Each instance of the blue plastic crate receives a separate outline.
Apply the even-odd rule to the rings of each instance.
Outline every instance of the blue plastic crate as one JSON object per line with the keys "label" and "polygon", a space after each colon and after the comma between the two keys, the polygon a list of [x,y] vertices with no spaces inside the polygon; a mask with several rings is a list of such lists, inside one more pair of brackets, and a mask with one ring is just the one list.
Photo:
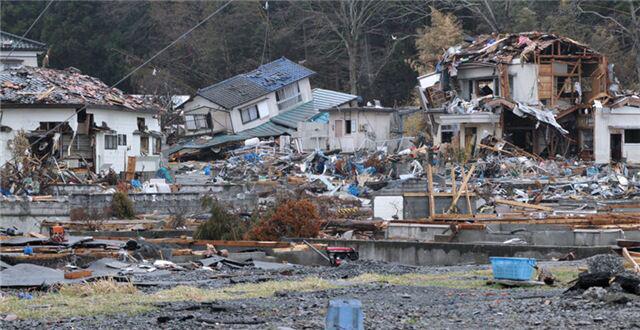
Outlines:
{"label": "blue plastic crate", "polygon": [[503,279],[525,281],[530,280],[533,274],[536,263],[536,259],[526,258],[489,257],[492,265],[493,275],[495,279]]}
{"label": "blue plastic crate", "polygon": [[362,309],[362,305],[360,301],[355,299],[336,299],[329,302],[328,310],[326,318],[325,330],[364,330],[364,317]]}

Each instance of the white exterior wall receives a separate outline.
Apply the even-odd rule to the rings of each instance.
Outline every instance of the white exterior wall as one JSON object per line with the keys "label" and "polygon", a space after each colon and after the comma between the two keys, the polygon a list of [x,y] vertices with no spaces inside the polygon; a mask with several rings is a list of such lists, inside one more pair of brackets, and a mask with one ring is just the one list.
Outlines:
{"label": "white exterior wall", "polygon": [[640,144],[629,143],[625,143],[624,138],[624,129],[640,129],[640,108],[627,106],[625,107],[611,109],[606,107],[595,111],[594,130],[594,150],[596,163],[609,163],[611,154],[610,134],[615,133],[622,133],[622,157],[626,158],[629,163],[640,163]]}
{"label": "white exterior wall", "polygon": [[459,139],[461,148],[465,147],[466,134],[465,129],[468,128],[476,128],[476,144],[489,135],[498,136],[498,137],[502,135],[502,131],[498,124],[500,116],[492,113],[478,113],[476,114],[454,115],[443,115],[435,117],[435,122],[438,124],[438,128],[434,138],[434,144],[438,145],[442,143],[442,125],[452,125],[458,127],[457,136]]}
{"label": "white exterior wall", "polygon": [[[261,98],[257,101],[253,100],[234,108],[230,113],[231,120],[235,133],[241,132],[248,129],[256,127],[270,120],[268,119],[280,113],[277,106],[275,91]],[[243,124],[241,117],[240,110],[254,104],[258,106],[259,113],[268,112],[268,116],[264,117],[261,116],[259,119]]]}
{"label": "white exterior wall", "polygon": [[[114,117],[114,110],[100,109],[88,109],[86,113],[93,113],[94,119],[98,127],[102,121],[106,122],[108,127],[112,129],[116,133],[110,133],[100,132],[96,134],[96,157],[95,162],[98,173],[101,169],[112,167],[117,173],[125,171],[128,156],[132,156],[141,157],[140,162],[136,161],[136,171],[155,171],[159,168],[160,154],[154,154],[155,146],[155,138],[149,136],[149,152],[147,157],[143,157],[140,150],[141,146],[139,134],[133,134],[134,131],[138,130],[137,123],[137,117],[145,118],[145,124],[150,131],[160,132],[160,127],[158,119],[154,118],[152,114],[132,112],[117,111],[118,115]],[[127,146],[117,146],[115,150],[108,150],[104,148],[104,134],[127,134]]]}
{"label": "white exterior wall", "polygon": [[14,109],[8,108],[5,104],[1,110],[1,126],[7,126],[11,128],[11,132],[0,132],[0,164],[4,164],[12,158],[7,142],[15,137],[19,130],[29,131],[37,129],[40,122],[59,122],[73,116],[70,120],[71,123],[76,123],[75,110],[70,108],[52,108],[30,109]]}
{"label": "white exterior wall", "polygon": [[[218,105],[200,96],[195,96],[193,99],[184,104],[183,109],[185,115],[204,114],[211,113],[213,124],[212,130],[206,130],[206,132],[214,132],[214,133],[227,131],[229,132],[233,132],[233,128],[230,114]],[[191,133],[198,133],[204,130],[198,131],[187,131],[187,136]]]}
{"label": "white exterior wall", "polygon": [[[374,147],[373,142],[378,142],[386,140],[390,138],[391,112],[376,112],[373,110],[369,111],[353,110],[346,110],[344,111],[331,111],[329,118],[329,144],[331,149],[340,149],[344,152],[353,152],[362,147]],[[344,133],[345,126],[344,122],[345,114],[351,112],[351,120],[355,122],[355,132],[348,134]],[[336,120],[343,120],[343,129],[342,137],[336,137]],[[374,133],[375,140],[368,138],[367,133]]]}
{"label": "white exterior wall", "polygon": [[312,122],[299,122],[297,128],[296,132],[292,133],[292,137],[300,139],[302,146],[305,151],[312,151],[318,149],[322,150],[326,148],[328,144],[329,130],[329,124],[324,123]]}
{"label": "white exterior wall", "polygon": [[508,74],[513,78],[513,87],[511,90],[511,98],[520,102],[532,104],[538,103],[538,65],[530,63],[520,64],[520,59],[512,60],[512,64],[508,68]]}
{"label": "white exterior wall", "polygon": [[6,60],[13,61],[20,61],[23,66],[37,67],[38,65],[37,59],[37,55],[42,52],[36,51],[15,51],[11,53],[11,56],[7,57],[7,56],[11,52],[7,51],[0,51],[0,70],[4,70],[6,66],[2,62]]}
{"label": "white exterior wall", "polygon": [[[137,117],[145,117],[145,123],[150,131],[160,132],[159,120],[152,114],[121,111],[110,109],[97,109],[87,108],[86,113],[94,115],[94,121],[99,127],[103,121],[115,132],[110,134],[127,134],[127,146],[118,146],[116,150],[104,150],[104,132],[96,133],[95,160],[96,170],[99,171],[104,164],[112,164],[112,168],[117,172],[123,171],[126,163],[126,156],[140,156],[140,135],[132,134],[137,129]],[[38,128],[40,122],[59,122],[66,121],[70,116],[69,123],[73,131],[77,130],[77,121],[74,108],[53,108],[13,109],[3,108],[1,125],[10,127],[12,132],[0,132],[0,163],[4,163],[11,159],[7,141],[15,137],[19,130],[31,131]],[[160,156],[155,157],[145,157],[141,159],[140,167],[135,170],[142,170],[143,165],[145,171],[154,171],[158,169]],[[155,140],[149,137],[149,152],[153,153]]]}
{"label": "white exterior wall", "polygon": [[304,103],[312,100],[313,98],[312,91],[309,78],[304,78],[298,82],[299,84],[300,91],[302,96],[302,103]]}

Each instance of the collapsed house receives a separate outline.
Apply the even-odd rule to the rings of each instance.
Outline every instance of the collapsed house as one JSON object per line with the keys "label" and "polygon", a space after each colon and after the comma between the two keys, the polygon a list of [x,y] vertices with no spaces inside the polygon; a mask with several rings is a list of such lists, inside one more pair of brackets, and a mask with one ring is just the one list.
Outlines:
{"label": "collapsed house", "polygon": [[311,89],[310,79],[315,72],[284,57],[269,63],[265,64],[250,72],[241,74],[201,89],[188,101],[181,105],[184,119],[184,128],[182,132],[182,141],[171,147],[165,153],[179,157],[191,154],[206,155],[230,144],[253,138],[267,138],[291,135],[297,129],[298,123],[314,120],[321,115],[318,110],[355,105],[358,96],[324,89]]}
{"label": "collapsed house", "polygon": [[0,101],[2,105],[0,112],[0,164],[4,164],[12,159],[11,144],[19,132],[25,132],[31,145],[31,153],[40,160],[53,156],[59,165],[79,172],[88,171],[95,173],[110,169],[120,173],[135,166],[135,171],[154,172],[159,168],[162,139],[159,123],[160,107],[150,99],[127,95],[115,88],[111,88],[96,78],[81,74],[77,69],[71,68],[63,70],[29,67],[1,71],[0,76]]}
{"label": "collapsed house", "polygon": [[15,68],[22,66],[38,67],[38,55],[40,55],[46,51],[46,44],[33,40],[21,37],[4,31],[0,31],[0,70]]}
{"label": "collapsed house", "polygon": [[[531,153],[542,156],[573,155],[600,163],[625,159],[632,162],[640,162],[640,153],[635,152],[636,132],[640,132],[640,124],[634,124],[640,117],[637,96],[622,92],[613,75],[613,70],[606,57],[588,46],[565,37],[537,32],[516,34],[479,36],[470,43],[449,48],[438,65],[435,72],[418,78],[421,100],[428,115],[431,136],[434,144],[453,143],[468,155],[475,154],[483,139],[489,136],[499,137]],[[619,125],[620,120],[627,124]]]}

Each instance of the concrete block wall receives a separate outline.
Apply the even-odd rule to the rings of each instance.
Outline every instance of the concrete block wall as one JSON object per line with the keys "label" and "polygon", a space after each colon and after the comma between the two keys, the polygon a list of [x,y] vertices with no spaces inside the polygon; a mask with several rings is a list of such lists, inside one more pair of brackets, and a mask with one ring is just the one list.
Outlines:
{"label": "concrete block wall", "polygon": [[58,201],[51,201],[33,202],[18,200],[4,200],[0,201],[0,226],[5,227],[16,227],[21,231],[25,232],[34,231],[38,232],[40,229],[40,224],[43,220],[54,221],[68,219],[69,211],[69,204],[67,199],[62,199]]}

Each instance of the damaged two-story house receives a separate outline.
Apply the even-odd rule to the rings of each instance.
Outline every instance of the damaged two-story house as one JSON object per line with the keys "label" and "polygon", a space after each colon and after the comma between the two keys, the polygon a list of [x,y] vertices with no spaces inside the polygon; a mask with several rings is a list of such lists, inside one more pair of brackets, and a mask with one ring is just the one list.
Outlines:
{"label": "damaged two-story house", "polygon": [[12,160],[11,143],[18,132],[24,132],[32,144],[31,152],[40,160],[53,156],[57,163],[68,168],[97,172],[110,169],[120,172],[126,171],[128,164],[132,164],[131,158],[135,158],[135,171],[152,172],[157,170],[161,159],[162,137],[159,122],[160,107],[151,99],[127,95],[115,88],[111,88],[96,78],[81,74],[77,69],[58,70],[25,66],[0,72],[0,165]]}
{"label": "damaged two-story house", "polygon": [[[430,121],[430,133],[435,144],[455,143],[468,154],[475,152],[483,139],[490,135],[501,138],[532,153],[545,156],[574,155],[601,163],[624,158],[630,161],[640,161],[640,154],[635,153],[633,133],[627,133],[624,139],[622,130],[634,131],[640,127],[629,121],[625,129],[606,122],[623,113],[633,113],[626,119],[640,120],[640,111],[633,107],[635,96],[622,95],[613,80],[612,69],[606,57],[586,45],[565,37],[537,32],[515,34],[479,36],[472,41],[449,49],[438,64],[436,72],[418,78],[421,99]],[[619,98],[628,99],[622,110],[612,110]],[[606,113],[609,119],[602,120]]]}
{"label": "damaged two-story house", "polygon": [[336,107],[355,105],[358,96],[319,88],[312,89],[310,79],[317,73],[284,57],[263,65],[252,71],[238,75],[199,90],[191,99],[180,106],[184,120],[184,128],[181,133],[183,141],[166,150],[167,154],[187,154],[193,152],[205,155],[212,150],[216,150],[222,146],[251,138],[267,138],[290,134],[296,131],[299,122],[304,122],[320,115],[319,110]]}

